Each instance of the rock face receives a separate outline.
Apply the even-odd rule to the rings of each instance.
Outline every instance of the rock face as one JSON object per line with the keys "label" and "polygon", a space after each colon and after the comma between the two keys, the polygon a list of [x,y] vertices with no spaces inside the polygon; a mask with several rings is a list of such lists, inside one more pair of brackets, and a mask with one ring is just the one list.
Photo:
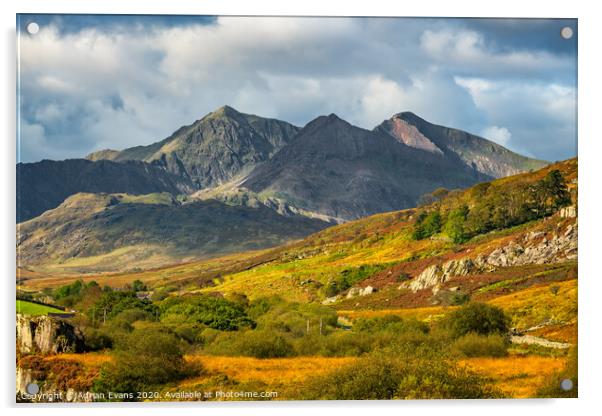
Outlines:
{"label": "rock face", "polygon": [[477,268],[474,262],[469,258],[457,260],[452,260],[441,265],[435,265],[428,267],[415,279],[409,283],[409,287],[413,292],[432,287],[434,291],[443,283],[456,276],[464,276],[476,270]]}
{"label": "rock face", "polygon": [[442,265],[432,265],[423,270],[418,277],[399,286],[399,289],[408,288],[415,292],[427,288],[432,288],[435,294],[441,285],[455,276],[463,276],[480,271],[490,270],[499,267],[507,267],[531,264],[540,264],[553,263],[565,260],[573,260],[577,259],[578,229],[577,221],[562,230],[554,232],[551,237],[540,231],[530,232],[523,237],[521,242],[512,242],[496,249],[488,255],[479,255],[475,259],[467,258],[447,262]]}
{"label": "rock face", "polygon": [[72,325],[64,321],[46,316],[30,316],[17,314],[16,327],[16,338],[17,348],[23,353],[27,353],[38,352],[43,354],[69,352],[83,352],[84,340],[81,332]]}
{"label": "rock face", "polygon": [[460,130],[433,124],[410,112],[402,112],[381,123],[375,130],[384,131],[409,146],[444,155],[449,158],[458,160],[481,173],[496,178],[507,176],[534,169],[538,169],[546,166],[547,162],[529,158],[515,153],[489,140]]}
{"label": "rock face", "polygon": [[523,239],[522,243],[513,242],[506,246],[498,248],[487,256],[480,256],[475,259],[475,263],[481,266],[485,264],[498,267],[503,267],[516,266],[530,264],[541,264],[557,262],[563,260],[573,260],[577,258],[577,250],[578,238],[577,222],[573,225],[569,225],[564,232],[558,233],[554,233],[551,238],[546,237],[541,233],[529,233]]}

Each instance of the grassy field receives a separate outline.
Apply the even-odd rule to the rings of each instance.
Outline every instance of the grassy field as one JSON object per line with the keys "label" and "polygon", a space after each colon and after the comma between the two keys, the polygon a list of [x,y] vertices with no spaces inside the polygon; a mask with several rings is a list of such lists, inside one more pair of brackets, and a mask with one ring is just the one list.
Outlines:
{"label": "grassy field", "polygon": [[527,398],[534,397],[539,389],[545,384],[549,377],[562,370],[566,364],[566,357],[522,356],[515,356],[511,355],[504,358],[473,358],[462,360],[461,363],[476,372],[484,376],[488,377],[493,381],[493,385],[502,391],[506,397],[517,398]]}
{"label": "grassy field", "polygon": [[26,301],[20,300],[16,300],[16,312],[21,314],[34,315],[45,315],[49,313],[61,313],[65,312],[59,309]]}
{"label": "grassy field", "polygon": [[[314,377],[319,376],[356,361],[358,357],[309,357],[260,359],[245,357],[233,357],[198,355],[186,355],[186,360],[191,363],[200,363],[206,370],[201,376],[183,380],[174,387],[168,387],[168,391],[204,389],[208,388],[223,388],[227,390],[231,387],[250,386],[280,393],[278,399],[289,399],[304,382]],[[510,355],[502,358],[472,358],[460,360],[460,364],[489,379],[492,385],[497,388],[508,398],[532,398],[551,376],[562,370],[566,364],[566,357],[548,357],[532,355],[528,356]],[[61,362],[79,363],[90,374],[97,374],[101,366],[111,361],[108,355],[100,353],[61,354],[48,357],[44,359],[59,366]]]}

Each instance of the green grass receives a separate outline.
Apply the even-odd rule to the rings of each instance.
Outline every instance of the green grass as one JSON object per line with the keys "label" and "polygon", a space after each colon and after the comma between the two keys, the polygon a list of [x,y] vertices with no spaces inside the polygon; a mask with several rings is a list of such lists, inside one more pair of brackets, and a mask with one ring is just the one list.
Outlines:
{"label": "green grass", "polygon": [[162,193],[154,193],[142,195],[118,194],[120,198],[120,202],[127,204],[143,204],[166,205],[173,205],[174,201],[173,197],[167,191]]}
{"label": "green grass", "polygon": [[37,316],[38,315],[45,315],[49,313],[65,313],[62,310],[55,308],[26,301],[22,300],[16,300],[16,309],[17,313]]}

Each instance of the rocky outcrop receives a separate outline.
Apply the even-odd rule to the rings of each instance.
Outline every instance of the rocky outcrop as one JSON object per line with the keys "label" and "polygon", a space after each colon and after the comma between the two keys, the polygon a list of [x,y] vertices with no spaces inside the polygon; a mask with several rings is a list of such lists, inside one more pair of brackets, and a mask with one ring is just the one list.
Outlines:
{"label": "rocky outcrop", "polygon": [[457,260],[452,260],[441,265],[435,265],[428,267],[415,279],[409,282],[409,287],[413,292],[432,287],[437,291],[437,288],[443,283],[456,276],[463,276],[468,274],[474,272],[477,268],[473,260],[469,258]]}
{"label": "rocky outcrop", "polygon": [[575,205],[571,205],[571,206],[561,208],[559,214],[561,218],[575,218],[577,215],[577,209]]}
{"label": "rocky outcrop", "polygon": [[555,232],[551,236],[547,236],[542,232],[532,232],[526,235],[521,242],[513,242],[503,247],[498,248],[488,255],[481,255],[475,259],[475,263],[479,266],[489,265],[499,267],[506,267],[530,264],[541,264],[552,263],[564,260],[573,260],[577,258],[577,246],[578,242],[577,223],[569,225],[563,232]]}
{"label": "rocky outcrop", "polygon": [[428,288],[433,288],[433,293],[437,292],[442,284],[454,277],[467,275],[472,273],[490,271],[498,267],[507,267],[531,264],[544,264],[577,259],[578,230],[577,221],[564,229],[549,233],[541,231],[534,231],[526,234],[523,238],[498,248],[489,254],[482,254],[473,259],[469,258],[449,261],[441,265],[432,265],[423,270],[418,277],[409,282],[404,282],[398,289],[409,288],[414,292]]}
{"label": "rocky outcrop", "polygon": [[368,286],[364,288],[354,287],[349,290],[346,297],[347,299],[352,298],[358,296],[365,296],[373,293],[377,291],[376,290],[373,286]]}
{"label": "rocky outcrop", "polygon": [[39,352],[43,354],[67,352],[83,352],[84,340],[80,331],[72,325],[66,321],[46,316],[32,316],[17,314],[16,327],[16,344],[20,352],[25,353]]}

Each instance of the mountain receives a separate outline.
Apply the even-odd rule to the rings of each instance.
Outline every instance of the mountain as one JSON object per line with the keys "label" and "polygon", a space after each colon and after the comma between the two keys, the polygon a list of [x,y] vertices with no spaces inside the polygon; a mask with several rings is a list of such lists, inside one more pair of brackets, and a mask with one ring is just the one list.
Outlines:
{"label": "mountain", "polygon": [[258,164],[267,160],[290,141],[298,133],[299,128],[283,121],[241,113],[228,106],[224,106],[190,125],[182,127],[166,139],[147,146],[138,146],[119,151],[109,149],[93,153],[86,157],[91,160],[108,159],[115,161],[140,160],[158,165],[175,174],[192,180],[200,189],[217,185],[249,172]]}
{"label": "mountain", "polygon": [[410,112],[403,112],[393,116],[379,125],[373,130],[387,133],[401,142],[409,146],[426,151],[451,157],[459,157],[466,165],[475,169],[481,173],[494,178],[498,178],[512,175],[531,170],[539,169],[547,165],[547,162],[522,156],[507,149],[502,146],[484,138],[456,129],[432,124]]}
{"label": "mountain", "polygon": [[49,266],[70,272],[113,271],[136,267],[150,267],[179,262],[183,260],[258,249],[279,245],[292,239],[299,239],[332,224],[298,215],[283,216],[265,206],[254,208],[226,205],[215,200],[203,201],[181,204],[169,193],[159,193],[146,195],[78,193],[69,197],[57,207],[19,225],[17,238],[18,261],[20,266],[42,268]]}
{"label": "mountain", "polygon": [[174,195],[193,192],[196,188],[189,179],[171,174],[160,167],[141,162],[132,161],[124,163],[120,163],[104,160],[93,161],[82,159],[70,159],[72,160],[56,161],[45,160],[33,163],[17,163],[17,223],[36,217],[45,211],[56,207],[71,195],[81,192],[98,193],[102,192],[109,193],[123,192],[133,194],[147,194],[157,192],[167,192]]}
{"label": "mountain", "polygon": [[299,207],[345,220],[349,220],[376,213],[415,206],[419,197],[439,187],[445,187],[449,189],[462,188],[492,178],[466,165],[455,155],[409,146],[380,129],[370,131],[354,126],[334,115],[319,117],[306,125],[293,140],[271,159],[254,170],[240,185],[252,191],[273,196],[286,200]]}
{"label": "mountain", "polygon": [[[498,296],[506,296],[512,302],[513,293],[533,287],[550,294],[550,303],[545,302],[543,309],[517,309],[513,311],[525,329],[547,319],[538,313],[554,314],[549,306],[565,307],[567,298],[557,297],[550,291],[554,286],[577,277],[577,245],[578,229],[576,205],[561,207],[565,204],[577,204],[578,162],[575,158],[547,166],[542,169],[484,183],[458,192],[450,193],[439,201],[422,207],[373,215],[331,227],[311,235],[300,241],[257,254],[258,258],[269,258],[257,266],[223,273],[221,281],[212,284],[204,290],[223,294],[244,293],[251,299],[272,295],[298,302],[325,302],[340,310],[352,312],[364,308],[369,314],[380,310],[406,308],[441,306],[470,298],[476,301],[486,301]],[[516,210],[522,204],[533,207],[530,189],[558,171],[570,195],[571,202],[566,201],[560,206],[552,203],[550,211]],[[441,227],[433,236],[416,239],[415,232],[422,213],[435,213],[440,213]],[[460,242],[452,243],[451,238],[458,226],[467,234]],[[468,211],[464,220],[458,223],[455,214],[460,206],[466,206]],[[161,275],[176,279],[180,271],[161,270]],[[576,317],[576,291],[574,308],[565,316],[567,321]],[[188,265],[190,270],[207,270],[207,264]],[[130,277],[156,280],[151,274]],[[425,312],[424,319],[434,312]],[[188,281],[180,281],[184,288]],[[531,298],[536,304],[541,299]]]}

